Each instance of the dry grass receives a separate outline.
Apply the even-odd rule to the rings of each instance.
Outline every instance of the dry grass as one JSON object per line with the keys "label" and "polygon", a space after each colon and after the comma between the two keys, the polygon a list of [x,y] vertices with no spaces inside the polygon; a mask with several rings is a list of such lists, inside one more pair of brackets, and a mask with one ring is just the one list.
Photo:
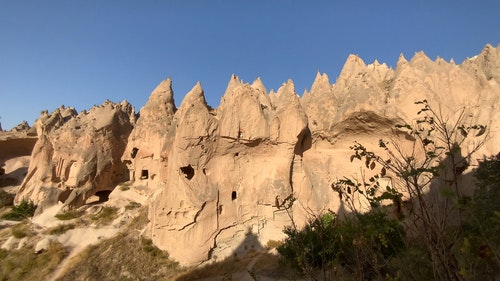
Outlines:
{"label": "dry grass", "polygon": [[33,244],[20,250],[9,251],[0,249],[0,280],[40,280],[40,278],[48,276],[54,271],[67,254],[67,252],[61,244],[57,243],[52,243],[48,249],[39,254],[35,254]]}
{"label": "dry grass", "polygon": [[82,216],[83,214],[83,212],[76,209],[70,209],[66,211],[61,213],[56,214],[55,217],[60,220],[69,220],[77,218]]}
{"label": "dry grass", "polygon": [[14,226],[11,227],[11,233],[14,237],[19,239],[23,238],[27,236],[32,236],[33,234],[33,233],[30,229],[28,224],[25,222],[14,225]]}
{"label": "dry grass", "polygon": [[76,227],[75,224],[70,223],[68,224],[60,224],[47,230],[46,233],[50,234],[51,235],[59,235],[63,234],[69,230],[73,229]]}
{"label": "dry grass", "polygon": [[109,206],[105,206],[96,214],[91,217],[91,220],[95,222],[99,225],[107,225],[111,223],[112,221],[118,217],[118,208]]}
{"label": "dry grass", "polygon": [[104,240],[98,244],[90,246],[81,253],[72,259],[66,271],[60,276],[58,280],[174,280],[177,275],[185,271],[177,263],[168,258],[168,253],[162,251],[153,245],[150,240],[140,237],[140,231],[147,222],[146,211],[143,209],[138,217],[129,225],[129,229],[115,237]]}

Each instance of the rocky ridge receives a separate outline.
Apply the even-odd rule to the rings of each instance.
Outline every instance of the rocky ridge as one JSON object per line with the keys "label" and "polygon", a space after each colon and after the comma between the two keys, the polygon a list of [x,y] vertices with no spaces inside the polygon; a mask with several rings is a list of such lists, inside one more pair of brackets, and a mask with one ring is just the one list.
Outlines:
{"label": "rocky ridge", "polygon": [[479,55],[458,65],[439,58],[432,62],[423,52],[416,53],[410,61],[401,55],[395,69],[376,61],[367,65],[356,55],[349,56],[335,84],[331,84],[327,75],[318,73],[310,90],[298,97],[292,81],[287,81],[275,92],[268,93],[260,78],[251,84],[242,83],[235,74],[231,78],[219,107],[214,109],[207,105],[200,82],[185,96],[179,108],[175,107],[170,79],[161,82],[137,116],[128,102],[108,103],[77,114],[73,109],[63,107],[49,114],[45,111],[35,124],[38,140],[32,152],[30,167],[15,200],[30,199],[39,205],[39,212],[60,201],[69,206],[80,207],[94,194],[105,196],[119,183],[127,181],[135,190],[149,197],[149,225],[145,234],[159,247],[166,250],[182,264],[197,264],[260,249],[270,240],[281,240],[283,227],[290,224],[291,216],[301,225],[310,213],[328,209],[342,213],[342,206],[330,187],[332,181],[345,175],[354,175],[359,172],[359,166],[346,164],[350,154],[349,147],[355,140],[375,149],[380,138],[405,140],[405,134],[394,130],[394,125],[413,121],[419,108],[414,102],[425,99],[431,104],[438,105],[443,115],[455,118],[458,111],[465,107],[471,122],[489,125],[489,139],[477,157],[497,154],[500,149],[499,107],[500,91],[500,48],[487,45]]}

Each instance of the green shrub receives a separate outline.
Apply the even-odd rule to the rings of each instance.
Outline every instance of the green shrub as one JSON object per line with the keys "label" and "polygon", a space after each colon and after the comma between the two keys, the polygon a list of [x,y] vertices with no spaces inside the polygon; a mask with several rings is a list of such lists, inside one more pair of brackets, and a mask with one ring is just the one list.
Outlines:
{"label": "green shrub", "polygon": [[20,221],[29,217],[32,217],[34,214],[37,206],[32,202],[30,201],[23,200],[19,205],[15,206],[13,206],[11,211],[10,212],[3,215],[2,218],[8,220]]}
{"label": "green shrub", "polygon": [[459,261],[461,275],[467,279],[472,280],[492,280],[493,276],[500,271],[500,234],[500,196],[500,154],[480,162],[475,174],[477,188],[471,198],[467,198],[461,202],[461,207],[464,211],[463,235],[460,240],[459,247],[456,247],[455,251]]}
{"label": "green shrub", "polygon": [[340,220],[334,213],[328,213],[314,218],[301,230],[288,226],[284,231],[287,236],[283,244],[276,249],[289,264],[300,272],[313,276],[319,270],[324,272],[332,270],[336,267],[341,266],[347,271],[360,279],[371,279],[386,275],[389,271],[387,264],[393,256],[404,250],[405,246],[404,240],[405,234],[403,227],[398,221],[391,219],[383,212],[378,209],[364,214],[351,214]]}

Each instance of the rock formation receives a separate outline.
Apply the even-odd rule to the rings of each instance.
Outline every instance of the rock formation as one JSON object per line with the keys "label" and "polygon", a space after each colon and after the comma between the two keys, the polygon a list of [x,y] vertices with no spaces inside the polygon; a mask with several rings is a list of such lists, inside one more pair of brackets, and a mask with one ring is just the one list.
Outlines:
{"label": "rock formation", "polygon": [[187,95],[174,117],[175,126],[168,135],[174,135],[172,143],[163,151],[167,164],[161,187],[152,198],[150,208],[150,234],[156,245],[169,251],[172,256],[184,264],[193,264],[239,254],[258,246],[244,238],[255,235],[262,246],[271,239],[282,239],[282,227],[291,221],[284,207],[292,196],[296,200],[289,211],[296,223],[304,223],[308,213],[328,209],[342,213],[342,206],[331,189],[331,184],[336,178],[359,173],[359,166],[347,164],[351,152],[348,148],[356,140],[376,150],[379,138],[399,138],[404,142],[404,133],[393,130],[396,124],[413,121],[419,108],[414,101],[425,99],[438,106],[443,114],[453,119],[459,109],[466,107],[469,113],[474,113],[470,121],[487,125],[490,129],[490,139],[478,156],[495,154],[500,150],[498,112],[500,93],[498,78],[499,49],[488,45],[478,56],[459,65],[439,59],[433,62],[423,52],[417,53],[409,62],[401,55],[395,70],[377,62],[367,65],[356,55],[349,56],[336,84],[331,85],[326,74],[318,74],[311,89],[299,99],[290,80],[275,93],[268,94],[260,79],[251,85],[241,83],[237,77],[232,77],[219,107],[213,111],[206,106],[199,84]]}
{"label": "rock formation", "polygon": [[13,186],[20,184],[25,175],[29,161],[29,157],[37,140],[35,132],[31,129],[26,121],[25,121],[9,131],[4,131],[0,132],[0,187]]}
{"label": "rock formation", "polygon": [[138,188],[154,187],[166,179],[162,175],[167,163],[163,151],[165,146],[172,142],[174,129],[172,123],[176,108],[174,103],[171,79],[167,79],[158,85],[149,98],[146,104],[139,112],[139,117],[132,133],[130,134],[125,152],[121,159],[126,163],[130,173],[129,177],[132,183]]}
{"label": "rock formation", "polygon": [[72,108],[60,107],[50,114],[45,110],[35,124],[38,140],[32,152],[30,167],[17,195],[15,201],[30,200],[39,205],[39,213],[46,206],[55,204],[58,200],[72,206],[81,206],[92,195],[111,191],[119,183],[128,179],[128,173],[126,167],[120,159],[125,148],[128,136],[132,129],[131,118],[133,114],[133,107],[125,101],[118,105],[107,100],[102,106],[96,106],[87,112],[83,111],[79,114]]}
{"label": "rock formation", "polygon": [[45,111],[35,124],[38,140],[33,151],[30,167],[16,200],[29,199],[43,206],[53,204],[59,200],[75,206],[81,206],[90,195],[113,189],[116,184],[125,181],[138,191],[149,196],[149,225],[146,233],[157,246],[168,251],[173,258],[186,266],[242,254],[283,237],[282,228],[291,223],[291,217],[299,225],[305,222],[309,214],[328,209],[342,213],[344,208],[331,189],[331,182],[346,175],[358,175],[360,166],[349,163],[350,147],[355,140],[376,150],[379,139],[397,139],[404,143],[406,134],[395,129],[395,125],[413,121],[420,107],[414,101],[425,99],[453,121],[464,107],[468,122],[488,125],[489,139],[476,158],[500,152],[500,49],[487,45],[479,55],[458,65],[439,58],[432,62],[423,52],[416,53],[409,61],[401,54],[395,70],[376,61],[367,65],[356,55],[349,56],[335,84],[331,84],[327,75],[318,73],[310,90],[300,98],[296,93],[292,81],[287,81],[275,92],[268,93],[261,80],[246,85],[233,75],[230,80],[219,107],[214,109],[207,105],[200,82],[185,96],[179,108],[175,107],[170,79],[160,82],[137,117],[129,103],[114,104],[109,102],[77,115],[71,108],[60,108],[50,115]]}

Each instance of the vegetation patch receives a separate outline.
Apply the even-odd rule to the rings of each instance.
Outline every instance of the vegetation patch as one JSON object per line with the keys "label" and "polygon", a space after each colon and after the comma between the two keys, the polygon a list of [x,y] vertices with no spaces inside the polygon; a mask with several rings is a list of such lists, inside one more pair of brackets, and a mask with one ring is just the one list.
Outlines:
{"label": "vegetation patch", "polygon": [[130,203],[126,205],[125,208],[126,210],[130,210],[138,208],[142,206],[140,203],[136,202],[128,202]]}
{"label": "vegetation patch", "polygon": [[69,220],[77,218],[82,216],[83,212],[76,209],[70,209],[66,211],[61,213],[56,214],[55,217],[60,220]]}
{"label": "vegetation patch", "polygon": [[11,211],[3,215],[2,214],[2,219],[17,221],[20,221],[33,216],[37,207],[33,202],[25,200],[23,200],[19,205],[15,206],[13,206]]}
{"label": "vegetation patch", "polygon": [[0,248],[0,280],[39,280],[43,277],[48,277],[58,266],[62,260],[66,257],[67,253],[66,250],[60,243],[54,242],[48,247],[48,249],[38,254],[34,254],[34,246],[25,247],[19,250],[8,251]]}
{"label": "vegetation patch", "polygon": [[129,226],[128,230],[112,238],[104,240],[98,244],[90,246],[71,260],[67,270],[57,280],[138,280],[174,280],[177,276],[186,271],[178,263],[170,259],[168,253],[160,250],[152,244],[151,240],[140,237],[140,232],[147,222],[146,212],[144,210]]}
{"label": "vegetation patch", "polygon": [[75,224],[71,224],[71,223],[69,224],[59,224],[58,226],[51,228],[47,231],[50,235],[59,235],[63,234],[69,230],[73,229],[75,228]]}
{"label": "vegetation patch", "polygon": [[28,225],[25,223],[20,223],[11,227],[11,233],[15,238],[19,239],[23,238],[27,236],[31,236],[32,234],[31,230],[30,230]]}
{"label": "vegetation patch", "polygon": [[118,214],[118,208],[109,206],[106,206],[101,209],[101,211],[91,217],[91,220],[95,222],[100,225],[106,225],[110,224],[113,220],[117,218]]}

